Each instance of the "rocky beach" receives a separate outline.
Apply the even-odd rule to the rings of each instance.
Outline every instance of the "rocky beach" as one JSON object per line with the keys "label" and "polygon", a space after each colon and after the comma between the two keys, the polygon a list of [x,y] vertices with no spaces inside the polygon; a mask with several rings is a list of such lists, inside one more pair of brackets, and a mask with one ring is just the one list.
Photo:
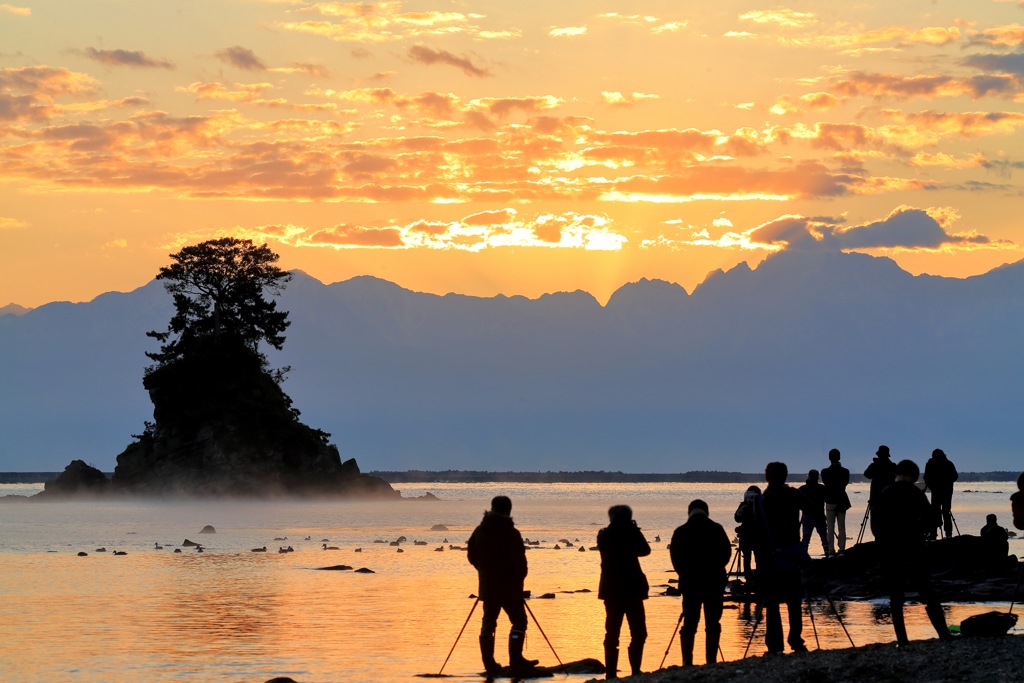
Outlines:
{"label": "rocky beach", "polygon": [[676,667],[627,679],[644,683],[718,683],[746,680],[762,683],[941,683],[987,683],[1024,679],[1024,635],[1007,635],[987,638],[960,637],[946,643],[935,639],[914,642],[907,648],[899,649],[893,644],[878,644],[842,649],[812,651],[808,653],[749,657],[745,659],[708,666]]}

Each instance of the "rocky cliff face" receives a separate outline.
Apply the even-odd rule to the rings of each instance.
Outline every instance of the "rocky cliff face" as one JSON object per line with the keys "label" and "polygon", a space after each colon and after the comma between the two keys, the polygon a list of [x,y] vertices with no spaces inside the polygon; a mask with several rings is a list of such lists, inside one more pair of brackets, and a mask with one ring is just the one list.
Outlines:
{"label": "rocky cliff face", "polygon": [[138,494],[177,495],[230,495],[266,497],[280,495],[342,495],[399,496],[387,482],[361,473],[354,459],[342,463],[337,447],[328,442],[329,435],[301,423],[287,396],[262,365],[258,354],[235,348],[228,352],[219,348],[148,372],[143,382],[154,404],[154,423],[118,456],[112,485],[116,490]]}

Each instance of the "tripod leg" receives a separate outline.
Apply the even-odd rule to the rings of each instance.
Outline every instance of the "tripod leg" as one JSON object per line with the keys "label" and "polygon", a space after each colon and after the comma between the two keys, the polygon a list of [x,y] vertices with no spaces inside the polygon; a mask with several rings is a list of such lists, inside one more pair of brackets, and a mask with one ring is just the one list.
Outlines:
{"label": "tripod leg", "polygon": [[866,507],[864,517],[861,524],[856,543],[859,544],[862,542],[868,522],[869,518],[871,505],[869,501]]}
{"label": "tripod leg", "polygon": [[438,676],[440,676],[456,646],[470,620],[474,611],[481,599],[477,598],[472,607],[458,635],[441,668],[438,673]]}
{"label": "tripod leg", "polygon": [[675,641],[675,637],[678,632],[683,619],[683,613],[681,613],[674,630],[673,631],[660,664],[659,665],[658,670],[662,669],[667,658],[668,653],[672,645]]}
{"label": "tripod leg", "polygon": [[759,600],[757,604],[756,611],[755,622],[753,627],[745,649],[742,658],[746,658],[747,655],[758,626],[760,622],[762,613],[764,606],[763,600]]}

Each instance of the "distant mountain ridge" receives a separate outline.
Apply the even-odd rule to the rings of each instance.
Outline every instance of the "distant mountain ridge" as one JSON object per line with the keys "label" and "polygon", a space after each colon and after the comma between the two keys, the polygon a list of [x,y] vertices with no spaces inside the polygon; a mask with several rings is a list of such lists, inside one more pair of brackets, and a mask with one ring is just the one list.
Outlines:
{"label": "distant mountain ridge", "polygon": [[[967,279],[910,275],[888,259],[858,254],[788,251],[772,256],[754,270],[745,264],[712,274],[692,294],[672,283],[647,279],[621,286],[603,307],[587,292],[487,298],[417,293],[377,278],[359,277],[327,286],[299,271],[280,299],[292,322],[283,352],[269,354],[272,365],[293,367],[285,386],[308,425],[330,431],[344,458],[356,457],[365,470],[590,470],[660,472],[699,470],[758,472],[769,459],[783,459],[795,473],[826,465],[826,450],[838,446],[850,471],[861,472],[880,443],[890,445],[895,459],[910,457],[923,464],[932,448],[942,447],[963,471],[1016,470],[1024,437],[1019,395],[1024,373],[1024,261]],[[173,305],[156,281],[129,293],[109,293],[83,304],[54,303],[0,322],[0,470],[56,470],[77,457],[106,470],[152,412],[140,379],[153,343],[144,332],[165,327]]]}
{"label": "distant mountain ridge", "polygon": [[10,304],[0,307],[0,317],[7,315],[19,316],[27,313],[30,309],[11,302]]}

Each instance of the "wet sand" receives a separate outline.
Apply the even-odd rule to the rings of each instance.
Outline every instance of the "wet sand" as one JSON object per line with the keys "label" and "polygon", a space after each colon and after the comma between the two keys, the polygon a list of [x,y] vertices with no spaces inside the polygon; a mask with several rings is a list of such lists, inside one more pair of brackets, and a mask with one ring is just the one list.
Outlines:
{"label": "wet sand", "polygon": [[[880,682],[905,683],[991,683],[997,681],[1024,680],[1024,635],[1008,635],[994,638],[957,638],[950,642],[941,642],[936,639],[912,642],[906,649],[897,649],[894,643],[875,644],[854,648],[812,651],[807,653],[749,657],[743,660],[721,663],[710,666],[670,667],[659,672],[626,678],[631,681],[646,683],[720,683],[744,680],[760,683],[876,683]],[[699,661],[702,653],[694,653]],[[600,676],[595,681],[605,680]]]}

